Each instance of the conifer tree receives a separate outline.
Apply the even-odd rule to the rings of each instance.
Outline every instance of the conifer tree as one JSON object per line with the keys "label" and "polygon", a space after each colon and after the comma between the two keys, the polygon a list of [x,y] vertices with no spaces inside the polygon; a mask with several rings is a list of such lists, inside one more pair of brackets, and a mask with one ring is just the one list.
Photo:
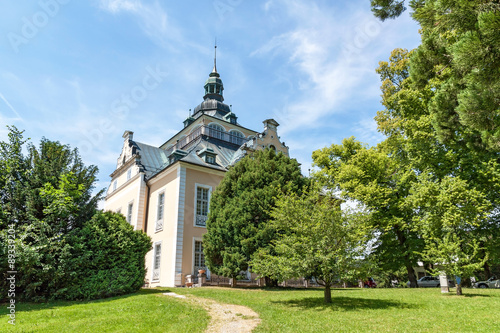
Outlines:
{"label": "conifer tree", "polygon": [[249,267],[249,261],[257,250],[268,247],[270,242],[276,237],[276,229],[269,223],[271,210],[275,203],[276,197],[280,194],[291,192],[300,192],[308,180],[302,176],[299,164],[296,160],[270,149],[262,151],[256,151],[247,156],[240,161],[226,173],[223,179],[212,195],[210,203],[210,210],[207,222],[207,232],[203,238],[205,258],[209,268],[215,274],[232,278],[234,283],[241,271],[246,271]]}

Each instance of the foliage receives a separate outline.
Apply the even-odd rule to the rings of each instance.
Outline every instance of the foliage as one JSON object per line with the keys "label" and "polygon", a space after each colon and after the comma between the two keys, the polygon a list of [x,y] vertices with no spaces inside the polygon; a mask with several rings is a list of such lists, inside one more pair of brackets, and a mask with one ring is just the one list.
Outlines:
{"label": "foliage", "polygon": [[136,290],[142,285],[144,276],[144,256],[151,245],[148,237],[132,230],[121,215],[96,211],[97,201],[101,198],[102,192],[91,195],[98,170],[95,166],[84,167],[77,151],[53,141],[42,139],[38,149],[32,144],[27,145],[27,155],[23,156],[23,146],[26,142],[17,128],[11,128],[8,142],[1,142],[0,162],[3,167],[0,172],[0,199],[2,203],[0,237],[2,244],[0,252],[1,298],[6,297],[6,275],[9,270],[6,253],[7,235],[12,232],[8,227],[15,231],[15,269],[21,273],[16,276],[17,298],[36,301],[52,299],[84,299],[112,296]]}
{"label": "foliage", "polygon": [[76,233],[72,234],[69,243],[74,244],[69,256],[64,262],[67,266],[65,273],[73,278],[65,293],[65,299],[91,299],[107,297],[129,293],[139,290],[144,283],[145,269],[145,255],[151,248],[151,239],[141,231],[134,231],[132,227],[121,214],[110,212],[103,213],[99,212]]}
{"label": "foliage", "polygon": [[313,152],[313,163],[320,168],[316,174],[331,190],[340,190],[342,197],[348,200],[352,200],[362,203],[371,213],[370,224],[374,234],[378,235],[375,245],[377,257],[380,262],[390,266],[394,270],[398,270],[402,266],[406,267],[408,276],[413,285],[416,286],[416,279],[413,269],[418,259],[417,253],[423,249],[423,243],[418,233],[413,227],[412,218],[414,213],[412,209],[401,204],[408,195],[415,175],[412,171],[403,168],[381,148],[369,148],[353,138],[343,139],[342,145],[335,145]]}
{"label": "foliage", "polygon": [[[434,94],[429,104],[428,111],[432,118],[432,123],[441,142],[450,144],[465,145],[470,149],[481,151],[486,149],[496,152],[500,151],[500,33],[500,2],[487,0],[449,0],[445,1],[431,0],[412,0],[409,5],[413,10],[412,16],[421,26],[422,43],[415,51],[411,59],[411,76],[417,86],[422,87],[429,85]],[[395,1],[372,1],[372,9],[381,19],[398,17],[402,11],[394,11]]]}
{"label": "foliage", "polygon": [[277,153],[270,149],[262,151],[257,151],[247,156],[240,161],[226,173],[223,179],[212,195],[210,203],[210,210],[207,222],[207,231],[203,239],[205,258],[209,268],[214,274],[230,277],[236,277],[239,272],[248,268],[248,263],[252,256],[258,249],[268,247],[270,242],[276,237],[276,230],[269,222],[271,208],[275,206],[275,197],[283,193],[301,192],[307,181],[301,174],[300,167],[296,160],[290,158],[281,153]]}
{"label": "foliage", "polygon": [[331,287],[336,281],[350,279],[356,268],[356,263],[359,259],[366,245],[366,236],[364,232],[362,214],[349,214],[341,211],[339,200],[313,191],[299,196],[295,194],[283,196],[277,200],[276,205],[271,214],[272,219],[271,223],[279,233],[279,237],[272,241],[272,247],[259,250],[251,263],[253,271],[261,275],[269,276],[281,281],[293,278],[308,277],[314,277],[320,284],[325,286],[325,293],[324,297],[326,304],[331,302]]}
{"label": "foliage", "polygon": [[[436,270],[443,271],[449,276],[469,277],[482,267],[488,258],[488,253],[484,254],[481,244],[483,240],[478,237],[477,229],[487,220],[487,215],[491,209],[491,205],[482,193],[474,189],[470,189],[467,182],[455,177],[445,177],[440,182],[430,181],[423,176],[421,181],[412,188],[412,193],[407,199],[407,204],[418,212],[414,218],[417,227],[421,230],[426,243],[422,258],[439,266]],[[456,293],[461,293],[460,285]]]}
{"label": "foliage", "polygon": [[393,18],[397,17],[407,9],[404,5],[404,1],[388,0],[371,0],[372,11],[376,17],[380,18],[383,21],[389,18]]}
{"label": "foliage", "polygon": [[[451,235],[443,222],[434,224],[436,233],[438,227],[443,227],[437,240],[448,241],[446,247],[451,251],[449,255],[458,256],[457,251],[475,248],[478,253],[471,257],[469,253],[460,253],[471,260],[475,258],[470,267],[475,267],[484,262],[483,258],[490,258],[489,263],[494,265],[500,248],[492,235],[497,235],[500,230],[500,223],[498,215],[500,182],[500,167],[497,153],[485,150],[471,149],[465,144],[441,143],[439,134],[432,125],[432,114],[429,110],[435,91],[430,84],[422,88],[417,87],[409,73],[413,52],[397,49],[392,52],[389,62],[382,62],[377,70],[382,79],[383,104],[386,108],[378,113],[376,119],[380,129],[388,138],[381,144],[398,166],[414,172],[417,177],[412,182],[413,198],[405,203],[405,207],[416,212],[414,219],[414,229],[420,231],[428,249],[444,248],[437,245],[422,219],[429,218],[423,216],[424,211],[423,206],[436,208],[435,204],[438,198],[448,198],[447,207],[455,206],[458,212],[452,216],[457,230],[469,230],[467,234]],[[483,213],[473,228],[467,219],[460,218],[458,213],[465,214],[464,207],[460,205],[459,195],[451,195],[451,188],[462,195],[471,194],[470,198],[481,198],[482,207],[488,207],[488,214]],[[469,240],[464,247],[464,235],[478,242],[474,247]],[[428,194],[420,196],[418,201],[414,200],[418,190],[423,192],[425,187]],[[440,220],[444,211],[435,215],[436,221]],[[427,253],[426,257],[432,265],[432,258]],[[448,233],[446,238],[440,237]]]}
{"label": "foliage", "polygon": [[[0,225],[0,229],[6,228],[6,223],[15,222],[18,228],[27,228],[35,220],[45,221],[53,230],[54,234],[63,233],[80,226],[91,218],[95,212],[98,201],[102,199],[103,190],[99,191],[93,196],[94,184],[97,179],[98,168],[94,166],[85,166],[80,157],[77,150],[61,144],[59,142],[42,139],[38,148],[29,142],[26,148],[27,156],[23,155],[22,149],[27,140],[23,140],[23,132],[12,126],[9,135],[9,142],[0,142],[0,162],[2,167],[0,173],[0,199],[2,208]],[[63,192],[67,193],[66,199],[71,203],[72,208],[64,212],[58,211],[54,205],[58,205],[55,201],[61,200]],[[48,207],[51,201],[53,206]],[[54,191],[59,190],[58,194]]]}

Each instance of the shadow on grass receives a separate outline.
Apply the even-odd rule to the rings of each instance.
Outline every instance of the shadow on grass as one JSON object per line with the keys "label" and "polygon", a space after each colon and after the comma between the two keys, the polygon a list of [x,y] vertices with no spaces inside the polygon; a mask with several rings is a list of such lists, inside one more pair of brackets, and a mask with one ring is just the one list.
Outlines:
{"label": "shadow on grass", "polygon": [[[103,303],[112,301],[117,300],[124,299],[135,296],[155,294],[171,291],[167,289],[162,290],[158,289],[142,289],[137,292],[129,294],[124,295],[92,300],[71,301],[59,300],[51,301],[43,303],[38,303],[22,301],[16,301],[16,311],[23,312],[41,311],[42,310],[59,308],[72,306],[77,305],[89,304],[96,303]],[[0,304],[0,316],[7,314],[9,310],[7,308],[7,303],[3,304]]]}
{"label": "shadow on grass", "polygon": [[[296,287],[290,286],[292,287],[264,287],[256,288],[266,291],[274,292],[285,291],[322,291],[325,289],[321,287],[310,287],[306,288],[302,287]],[[353,287],[354,288],[331,288],[332,292],[337,291],[359,291],[360,289],[361,288],[357,288]]]}
{"label": "shadow on grass", "polygon": [[474,297],[484,297],[488,298],[493,296],[491,295],[484,294],[468,293],[464,293],[461,295],[456,295],[456,292],[450,292],[448,293],[442,294],[442,296],[447,297],[463,297],[467,298]]}
{"label": "shadow on grass", "polygon": [[323,297],[314,297],[283,301],[272,301],[272,303],[292,307],[297,307],[306,310],[310,309],[321,310],[330,309],[335,311],[339,310],[348,311],[366,310],[367,309],[376,310],[392,308],[407,309],[419,307],[417,305],[401,302],[376,299],[345,297],[340,297],[332,297],[332,303],[328,304],[325,303]]}

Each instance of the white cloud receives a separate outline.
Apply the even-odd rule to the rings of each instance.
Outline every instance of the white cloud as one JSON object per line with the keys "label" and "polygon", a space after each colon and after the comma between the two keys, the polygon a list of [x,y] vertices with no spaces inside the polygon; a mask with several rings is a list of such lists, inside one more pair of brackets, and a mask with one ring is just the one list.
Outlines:
{"label": "white cloud", "polygon": [[360,120],[352,130],[356,133],[356,137],[361,141],[369,144],[374,145],[379,142],[383,141],[384,137],[377,129],[377,123],[373,118],[367,117]]}
{"label": "white cloud", "polygon": [[145,1],[137,0],[100,0],[100,8],[114,14],[127,13],[136,17],[139,25],[145,34],[154,42],[158,45],[164,47],[169,47],[169,41],[177,41],[181,40],[180,29],[172,23],[167,14],[158,1],[146,3]]}
{"label": "white cloud", "polygon": [[0,100],[2,100],[7,107],[9,111],[4,114],[8,116],[6,117],[2,116],[2,109],[4,108],[0,108],[0,115],[2,122],[7,121],[20,121],[23,119],[22,118],[17,111],[9,102],[4,96],[1,92],[0,95]]}
{"label": "white cloud", "polygon": [[359,95],[359,99],[374,98],[378,96],[378,81],[374,81],[376,62],[388,55],[387,48],[380,48],[381,40],[392,39],[397,40],[389,30],[389,25],[384,25],[374,18],[368,7],[360,9],[356,12],[349,15],[323,8],[304,0],[275,0],[267,2],[263,9],[265,15],[272,15],[280,11],[286,13],[286,19],[290,20],[293,28],[286,32],[274,36],[266,43],[253,52],[252,56],[267,57],[272,59],[279,56],[287,59],[283,69],[294,82],[294,97],[287,101],[288,105],[273,115],[282,123],[281,131],[285,133],[301,128],[314,128],[322,125],[322,120],[333,114],[343,112],[343,105],[350,102],[348,98]]}
{"label": "white cloud", "polygon": [[117,13],[121,11],[137,12],[141,9],[142,5],[140,1],[134,0],[101,0],[100,6],[103,10],[104,9],[113,13]]}

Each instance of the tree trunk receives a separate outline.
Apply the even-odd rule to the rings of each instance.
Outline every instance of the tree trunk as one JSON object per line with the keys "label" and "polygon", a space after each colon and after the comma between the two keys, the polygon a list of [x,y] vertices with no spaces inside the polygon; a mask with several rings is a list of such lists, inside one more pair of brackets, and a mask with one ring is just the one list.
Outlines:
{"label": "tree trunk", "polygon": [[325,303],[330,304],[332,302],[331,297],[331,293],[330,284],[326,283],[325,282],[324,299]]}
{"label": "tree trunk", "polygon": [[462,286],[461,284],[457,284],[456,287],[456,295],[461,296],[462,294]]}
{"label": "tree trunk", "polygon": [[407,253],[407,249],[406,238],[402,231],[397,227],[395,227],[395,230],[397,238],[401,247],[405,250],[404,259],[405,266],[407,270],[408,276],[410,283],[410,287],[413,288],[418,288],[417,279],[414,272],[413,266],[410,259],[408,254]]}
{"label": "tree trunk", "polygon": [[487,278],[491,277],[492,273],[491,275],[490,265],[489,267],[488,263],[485,263],[483,267],[484,269],[484,271],[486,275],[486,279],[489,279]]}
{"label": "tree trunk", "polygon": [[274,279],[270,279],[272,278],[266,276],[265,279],[265,283],[267,287],[278,287],[278,281]]}
{"label": "tree trunk", "polygon": [[413,267],[409,261],[409,260],[405,254],[405,265],[407,269],[409,281],[410,281],[410,288],[418,288],[417,279],[414,272]]}
{"label": "tree trunk", "polygon": [[231,280],[231,287],[233,288],[237,286],[237,281],[236,277],[232,277]]}

